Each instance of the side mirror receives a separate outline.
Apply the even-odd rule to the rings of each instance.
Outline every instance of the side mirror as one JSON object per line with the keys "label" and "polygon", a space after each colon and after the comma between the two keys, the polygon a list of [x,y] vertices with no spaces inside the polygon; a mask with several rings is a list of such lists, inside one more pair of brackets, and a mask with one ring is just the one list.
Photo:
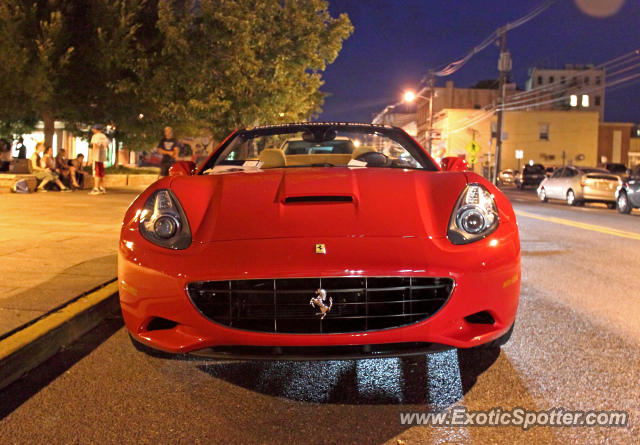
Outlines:
{"label": "side mirror", "polygon": [[169,176],[189,176],[195,174],[196,164],[191,161],[176,161],[169,169]]}
{"label": "side mirror", "polygon": [[465,159],[457,157],[445,157],[440,161],[441,166],[444,171],[464,171],[468,170],[468,165]]}

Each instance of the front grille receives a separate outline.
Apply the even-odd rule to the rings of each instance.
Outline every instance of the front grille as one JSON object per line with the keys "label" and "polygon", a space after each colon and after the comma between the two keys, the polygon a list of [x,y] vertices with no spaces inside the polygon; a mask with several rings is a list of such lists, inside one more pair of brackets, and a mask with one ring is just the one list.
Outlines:
{"label": "front grille", "polygon": [[[275,333],[349,333],[391,328],[407,325],[425,320],[437,312],[447,301],[453,289],[453,280],[448,278],[402,277],[343,277],[339,278],[313,278],[207,281],[190,283],[186,289],[195,307],[210,320],[232,328],[253,331]],[[322,320],[318,309],[309,303],[319,289],[324,289],[333,302],[331,309]]]}

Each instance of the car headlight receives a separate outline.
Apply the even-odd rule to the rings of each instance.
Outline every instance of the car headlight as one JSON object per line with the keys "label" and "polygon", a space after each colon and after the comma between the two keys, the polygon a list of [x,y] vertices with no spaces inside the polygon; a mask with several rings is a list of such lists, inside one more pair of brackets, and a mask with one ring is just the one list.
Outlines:
{"label": "car headlight", "polygon": [[457,202],[450,219],[447,236],[453,244],[467,244],[484,238],[494,231],[497,227],[499,221],[497,209],[493,195],[483,186],[476,183],[466,185]]}
{"label": "car headlight", "polygon": [[149,241],[162,247],[179,250],[187,248],[191,243],[191,234],[186,216],[177,199],[169,189],[161,189],[156,191],[148,198],[140,215],[139,224],[139,229],[142,236]]}

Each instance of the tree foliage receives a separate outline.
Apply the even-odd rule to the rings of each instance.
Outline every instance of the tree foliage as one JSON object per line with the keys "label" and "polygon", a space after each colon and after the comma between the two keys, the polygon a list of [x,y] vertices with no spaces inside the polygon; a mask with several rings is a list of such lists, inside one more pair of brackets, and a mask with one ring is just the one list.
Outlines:
{"label": "tree foliage", "polygon": [[0,122],[31,122],[37,117],[44,121],[61,120],[70,125],[89,124],[95,122],[112,123],[133,146],[157,137],[163,125],[172,125],[187,134],[205,128],[219,137],[234,127],[306,119],[319,111],[324,99],[321,73],[334,60],[353,29],[347,16],[331,17],[325,0],[3,0],[0,4],[0,63]]}

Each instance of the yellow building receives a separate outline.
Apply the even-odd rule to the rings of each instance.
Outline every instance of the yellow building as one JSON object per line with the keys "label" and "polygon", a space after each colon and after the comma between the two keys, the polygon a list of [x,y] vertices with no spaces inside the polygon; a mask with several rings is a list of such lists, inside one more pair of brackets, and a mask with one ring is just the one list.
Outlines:
{"label": "yellow building", "polygon": [[[505,111],[503,126],[503,146],[501,160],[501,169],[519,169],[525,163],[533,162],[547,166],[576,165],[595,166],[598,162],[598,134],[599,116],[597,112],[574,113],[567,111]],[[486,168],[495,163],[496,117],[493,112],[473,109],[444,109],[437,117],[434,126],[441,139],[433,141],[433,155],[437,158],[466,155],[467,160],[476,172],[486,174]],[[479,152],[474,156],[471,152],[472,140],[479,146]],[[516,154],[521,154],[521,159],[516,159]]]}

